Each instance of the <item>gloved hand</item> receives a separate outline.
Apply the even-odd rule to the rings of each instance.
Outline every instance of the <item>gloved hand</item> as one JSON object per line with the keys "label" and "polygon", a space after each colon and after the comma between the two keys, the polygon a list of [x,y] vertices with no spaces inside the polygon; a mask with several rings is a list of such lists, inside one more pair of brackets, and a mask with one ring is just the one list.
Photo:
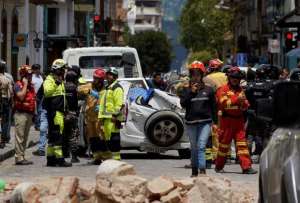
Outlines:
{"label": "gloved hand", "polygon": [[96,105],[94,110],[95,112],[99,112],[99,105]]}
{"label": "gloved hand", "polygon": [[99,99],[99,92],[98,92],[94,90],[93,89],[90,93],[90,95],[96,98],[97,99]]}

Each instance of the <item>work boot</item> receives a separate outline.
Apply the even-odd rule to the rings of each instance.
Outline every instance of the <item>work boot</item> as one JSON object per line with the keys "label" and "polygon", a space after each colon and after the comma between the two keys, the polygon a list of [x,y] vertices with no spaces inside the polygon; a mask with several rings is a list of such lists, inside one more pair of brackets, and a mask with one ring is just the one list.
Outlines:
{"label": "work boot", "polygon": [[75,153],[72,153],[71,163],[79,163],[80,161]]}
{"label": "work boot", "polygon": [[198,175],[198,169],[196,168],[192,168],[192,173],[191,177],[194,178],[192,177],[197,177]]}
{"label": "work boot", "polygon": [[57,160],[57,166],[62,167],[71,167],[72,165],[72,163],[66,162],[64,158],[60,158],[58,159]]}
{"label": "work boot", "polygon": [[255,174],[259,171],[254,170],[256,169],[250,168],[248,169],[243,170],[243,174]]}
{"label": "work boot", "polygon": [[226,172],[222,169],[219,169],[215,168],[215,172],[218,173],[223,173]]}
{"label": "work boot", "polygon": [[56,158],[53,156],[47,156],[47,162],[46,166],[49,167],[55,167],[57,163],[56,162]]}
{"label": "work boot", "polygon": [[199,169],[199,174],[206,174],[206,170],[204,169]]}

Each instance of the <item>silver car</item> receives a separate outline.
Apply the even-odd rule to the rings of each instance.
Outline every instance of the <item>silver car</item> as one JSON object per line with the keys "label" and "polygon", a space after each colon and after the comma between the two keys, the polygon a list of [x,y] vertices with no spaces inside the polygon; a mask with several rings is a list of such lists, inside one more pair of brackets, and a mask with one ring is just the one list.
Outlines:
{"label": "silver car", "polygon": [[273,95],[273,99],[269,101],[272,110],[272,114],[266,113],[269,115],[262,115],[262,116],[271,118],[273,123],[277,128],[274,132],[267,146],[263,152],[260,159],[259,192],[259,198],[260,202],[273,203],[300,203],[300,110],[299,106],[300,102],[300,82],[294,82],[281,82],[275,85]]}

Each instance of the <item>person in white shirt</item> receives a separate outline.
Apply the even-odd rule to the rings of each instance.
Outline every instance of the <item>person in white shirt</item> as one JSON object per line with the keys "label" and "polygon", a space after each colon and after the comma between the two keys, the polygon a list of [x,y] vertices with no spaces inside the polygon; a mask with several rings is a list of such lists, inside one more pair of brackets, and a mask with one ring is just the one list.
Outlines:
{"label": "person in white shirt", "polygon": [[[41,73],[41,66],[38,64],[33,64],[32,67],[32,73],[33,71],[32,79],[32,83],[34,87],[35,91],[36,95],[37,94],[39,90],[42,86],[43,82],[43,77]],[[35,121],[35,129],[38,130],[39,130],[40,126],[40,117],[42,109],[42,101],[40,101],[37,97],[37,102],[36,106],[37,106],[36,110]]]}

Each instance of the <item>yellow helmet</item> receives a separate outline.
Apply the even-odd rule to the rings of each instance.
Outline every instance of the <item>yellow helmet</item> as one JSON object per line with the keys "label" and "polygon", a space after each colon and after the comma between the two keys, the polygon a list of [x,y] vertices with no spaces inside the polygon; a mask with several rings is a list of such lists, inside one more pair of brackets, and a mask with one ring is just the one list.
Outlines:
{"label": "yellow helmet", "polygon": [[65,68],[67,67],[67,62],[66,64],[65,60],[61,59],[57,59],[53,62],[52,67],[53,70]]}

